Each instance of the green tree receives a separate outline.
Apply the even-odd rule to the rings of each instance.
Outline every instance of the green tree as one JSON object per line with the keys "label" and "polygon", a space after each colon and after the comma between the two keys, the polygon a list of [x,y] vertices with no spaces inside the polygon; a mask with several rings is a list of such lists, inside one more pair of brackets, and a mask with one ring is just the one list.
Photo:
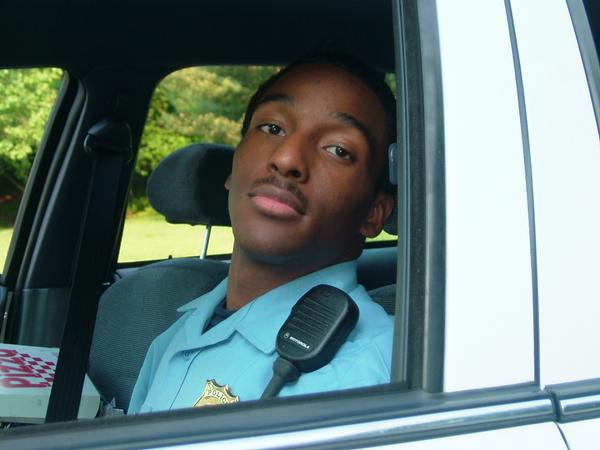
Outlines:
{"label": "green tree", "polygon": [[173,73],[167,77],[158,85],[153,96],[139,151],[132,187],[130,205],[135,209],[145,208],[144,192],[147,178],[157,163],[173,150],[195,142],[223,143],[234,146],[239,142],[241,125],[247,103],[261,82],[277,71],[275,67],[212,66],[187,68]]}
{"label": "green tree", "polygon": [[7,181],[19,192],[23,191],[32,162],[40,143],[49,114],[57,94],[62,76],[62,71],[58,69],[0,69],[0,177]]}

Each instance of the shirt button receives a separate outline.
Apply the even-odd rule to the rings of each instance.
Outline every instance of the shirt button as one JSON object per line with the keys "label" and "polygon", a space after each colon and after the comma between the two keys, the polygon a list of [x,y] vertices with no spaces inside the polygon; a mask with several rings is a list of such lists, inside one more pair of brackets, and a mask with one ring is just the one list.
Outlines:
{"label": "shirt button", "polygon": [[183,357],[185,361],[189,360],[192,354],[192,352],[190,351],[184,351],[183,353]]}

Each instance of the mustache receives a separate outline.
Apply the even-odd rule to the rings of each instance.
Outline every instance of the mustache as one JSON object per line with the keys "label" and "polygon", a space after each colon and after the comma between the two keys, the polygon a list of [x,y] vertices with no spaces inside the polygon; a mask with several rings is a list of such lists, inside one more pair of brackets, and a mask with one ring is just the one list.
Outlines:
{"label": "mustache", "polygon": [[274,175],[270,175],[270,176],[257,180],[252,183],[251,189],[254,189],[260,186],[265,185],[271,185],[283,190],[287,191],[294,195],[300,202],[305,209],[308,203],[307,199],[295,182],[285,181]]}

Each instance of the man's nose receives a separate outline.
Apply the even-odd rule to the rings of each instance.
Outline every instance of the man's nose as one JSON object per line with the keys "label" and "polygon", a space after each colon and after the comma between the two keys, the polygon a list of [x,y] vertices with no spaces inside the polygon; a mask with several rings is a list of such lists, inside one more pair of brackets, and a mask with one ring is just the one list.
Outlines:
{"label": "man's nose", "polygon": [[287,136],[276,148],[272,155],[269,164],[271,170],[276,172],[285,177],[294,178],[297,182],[302,182],[308,180],[308,150],[306,141],[300,136]]}

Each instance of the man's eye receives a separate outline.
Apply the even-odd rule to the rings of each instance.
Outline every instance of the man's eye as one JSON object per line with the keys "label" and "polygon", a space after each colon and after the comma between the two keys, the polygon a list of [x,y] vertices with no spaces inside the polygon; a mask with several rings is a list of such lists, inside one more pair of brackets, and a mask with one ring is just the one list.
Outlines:
{"label": "man's eye", "polygon": [[269,134],[281,136],[284,136],[284,130],[279,126],[275,124],[263,124],[258,127],[262,132]]}
{"label": "man's eye", "polygon": [[331,145],[333,146],[328,146],[324,148],[325,150],[326,151],[334,155],[343,159],[350,160],[352,160],[352,156],[347,150],[342,147],[335,145]]}

